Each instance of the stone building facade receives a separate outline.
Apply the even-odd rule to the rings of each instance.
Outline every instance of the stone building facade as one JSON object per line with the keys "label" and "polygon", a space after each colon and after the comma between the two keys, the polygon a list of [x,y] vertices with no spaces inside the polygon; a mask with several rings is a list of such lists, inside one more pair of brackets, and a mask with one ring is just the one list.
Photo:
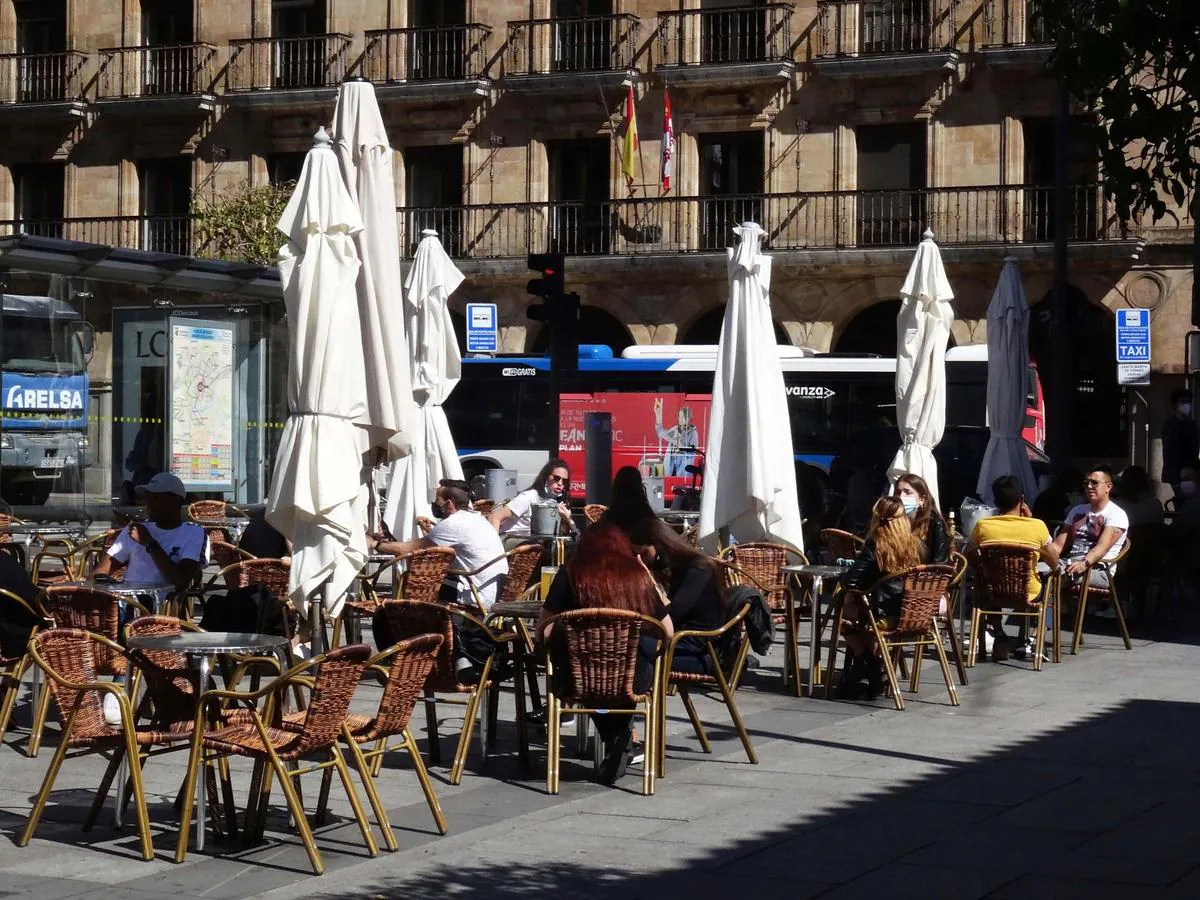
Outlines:
{"label": "stone building facade", "polygon": [[[986,341],[985,311],[1005,257],[1019,259],[1033,313],[1034,356],[1052,354],[1043,329],[1052,269],[1055,84],[1043,71],[1050,51],[1027,0],[235,0],[0,0],[0,228],[153,250],[204,254],[191,237],[189,212],[196,198],[213,201],[243,185],[294,179],[316,128],[331,119],[337,83],[354,74],[374,81],[395,150],[398,212],[406,255],[426,227],[436,228],[468,277],[452,303],[485,300],[499,303],[504,350],[541,350],[537,325],[527,319],[525,254],[550,250],[567,254],[567,284],[584,298],[584,340],[613,345],[715,341],[726,290],[723,250],[744,218],[762,223],[775,264],[772,304],[780,338],[821,351],[893,353],[897,292],[915,245],[927,227],[941,244],[956,297],[955,343]],[[1072,143],[1068,226],[1076,355],[1080,455],[1152,457],[1137,445],[1139,417],[1160,418],[1164,393],[1182,382],[1191,293],[1190,227],[1116,222],[1091,155]],[[1152,309],[1155,383],[1132,407],[1116,387],[1112,351],[1112,310],[1129,305]],[[632,87],[641,144],[632,181],[621,172],[622,107]],[[669,91],[676,139],[671,190],[663,192],[659,169],[664,97]]]}

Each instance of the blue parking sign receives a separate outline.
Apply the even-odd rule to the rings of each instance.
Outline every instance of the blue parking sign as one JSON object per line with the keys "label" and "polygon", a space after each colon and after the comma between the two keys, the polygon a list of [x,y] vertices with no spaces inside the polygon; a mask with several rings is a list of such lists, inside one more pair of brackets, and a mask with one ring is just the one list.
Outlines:
{"label": "blue parking sign", "polygon": [[1121,308],[1116,311],[1116,358],[1118,366],[1118,383],[1122,385],[1146,385],[1150,383],[1151,356],[1150,310],[1138,308]]}
{"label": "blue parking sign", "polygon": [[498,328],[497,305],[493,303],[468,303],[466,307],[467,329],[467,351],[471,353],[498,353]]}

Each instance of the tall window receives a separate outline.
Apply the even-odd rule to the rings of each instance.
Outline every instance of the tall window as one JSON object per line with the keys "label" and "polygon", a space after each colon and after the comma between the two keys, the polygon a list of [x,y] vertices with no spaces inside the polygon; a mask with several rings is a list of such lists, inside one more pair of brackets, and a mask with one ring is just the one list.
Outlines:
{"label": "tall window", "polygon": [[863,54],[904,53],[924,52],[930,49],[932,24],[928,0],[868,0],[860,6],[860,47]]}
{"label": "tall window", "polygon": [[22,231],[39,236],[61,238],[63,234],[63,222],[65,207],[65,166],[60,163],[43,163],[13,167],[15,193],[15,210]]}
{"label": "tall window", "polygon": [[408,57],[410,62],[409,77],[413,80],[457,79],[466,76],[466,32],[463,27],[466,23],[466,0],[412,0],[409,25],[416,30],[409,37]]}
{"label": "tall window", "polygon": [[189,46],[194,40],[192,0],[142,0],[141,11],[142,44],[146,49],[141,56],[143,92],[152,95],[187,94],[197,89],[196,80],[195,50]]}
{"label": "tall window", "polygon": [[556,20],[553,34],[554,72],[610,70],[613,63],[613,5],[612,0],[553,0],[552,17]]}
{"label": "tall window", "polygon": [[271,9],[272,36],[278,39],[274,45],[273,71],[275,88],[290,89],[324,86],[326,79],[327,46],[323,36],[327,30],[325,0],[272,0]]}
{"label": "tall window", "polygon": [[[1024,183],[1027,187],[1023,200],[1024,240],[1046,242],[1054,240],[1056,224],[1054,195],[1055,169],[1058,145],[1056,120],[1051,117],[1031,117],[1021,120],[1024,139]],[[1070,215],[1067,225],[1069,240],[1094,240],[1100,224],[1100,194],[1093,185],[1098,179],[1098,165],[1095,152],[1087,140],[1083,121],[1076,119],[1069,124],[1069,141],[1066,149]]]}
{"label": "tall window", "polygon": [[919,239],[925,217],[926,158],[926,128],[922,122],[861,126],[856,129],[858,186],[858,244],[863,245],[915,244]]}
{"label": "tall window", "polygon": [[266,161],[269,183],[277,187],[293,184],[299,180],[301,174],[306,153],[302,152],[286,152],[267,155]]}
{"label": "tall window", "polygon": [[16,52],[22,55],[18,62],[17,101],[22,102],[50,102],[70,99],[68,59],[62,54],[67,48],[67,31],[66,0],[13,0],[16,23]]}
{"label": "tall window", "polygon": [[409,209],[406,230],[410,249],[415,248],[424,229],[432,229],[438,232],[441,242],[451,256],[460,256],[462,245],[463,164],[463,150],[460,144],[450,146],[409,148],[404,151],[406,183],[406,205]]}
{"label": "tall window", "polygon": [[609,233],[606,221],[610,189],[610,142],[605,138],[548,142],[547,147],[550,165],[551,247],[553,251],[569,254],[605,254],[609,245]]}
{"label": "tall window", "polygon": [[729,63],[761,61],[766,57],[766,21],[765,0],[702,0],[701,27],[701,63]]}
{"label": "tall window", "polygon": [[141,161],[138,166],[143,222],[143,248],[157,252],[190,255],[191,157],[174,157]]}
{"label": "tall window", "polygon": [[698,136],[700,171],[701,219],[701,249],[717,250],[731,245],[734,238],[732,228],[745,221],[760,221],[762,208],[761,197],[764,186],[764,166],[763,133],[757,131],[709,134]]}

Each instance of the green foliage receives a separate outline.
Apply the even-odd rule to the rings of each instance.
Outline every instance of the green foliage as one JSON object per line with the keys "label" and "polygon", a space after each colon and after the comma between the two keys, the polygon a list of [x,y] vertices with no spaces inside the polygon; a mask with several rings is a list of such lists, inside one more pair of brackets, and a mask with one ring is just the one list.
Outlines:
{"label": "green foliage", "polygon": [[264,265],[275,265],[280,246],[286,241],[284,235],[276,229],[276,225],[292,193],[294,184],[251,186],[244,183],[234,189],[224,192],[211,201],[196,196],[193,201],[194,230],[199,256]]}
{"label": "green foliage", "polygon": [[1094,115],[1090,138],[1099,151],[1107,183],[1120,215],[1126,219],[1148,211],[1155,221],[1176,216],[1170,204],[1200,212],[1196,189],[1200,163],[1195,149],[1200,135],[1200,62],[1200,0],[1026,0],[1043,15],[1048,34],[1059,35],[1050,65],[1056,77]]}

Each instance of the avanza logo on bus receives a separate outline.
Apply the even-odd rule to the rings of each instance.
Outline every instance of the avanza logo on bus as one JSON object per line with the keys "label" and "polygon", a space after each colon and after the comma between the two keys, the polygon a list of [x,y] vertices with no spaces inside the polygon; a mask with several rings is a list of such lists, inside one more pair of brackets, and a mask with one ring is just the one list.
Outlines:
{"label": "avanza logo on bus", "polygon": [[34,410],[83,410],[84,404],[81,391],[76,390],[28,389],[17,383],[8,389],[5,399],[5,407],[11,409]]}

